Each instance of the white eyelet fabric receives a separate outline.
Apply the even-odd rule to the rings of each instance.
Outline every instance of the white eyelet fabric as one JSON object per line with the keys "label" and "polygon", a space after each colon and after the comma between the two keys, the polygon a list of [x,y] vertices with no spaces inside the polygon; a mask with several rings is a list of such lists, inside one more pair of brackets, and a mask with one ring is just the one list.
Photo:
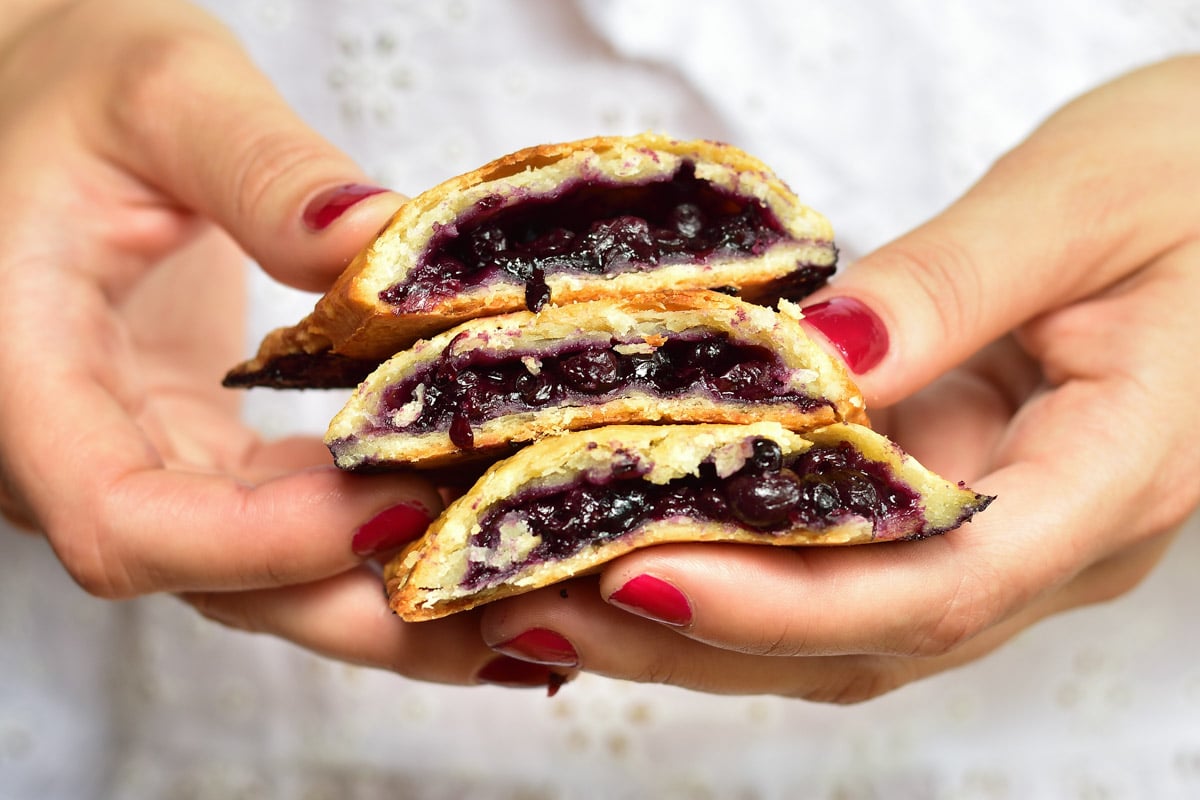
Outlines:
{"label": "white eyelet fabric", "polygon": [[[719,697],[582,676],[551,700],[536,691],[435,686],[321,659],[284,642],[223,629],[169,596],[111,603],[84,596],[60,567],[42,538],[0,531],[0,800],[274,800],[478,799],[841,800],[1132,800],[1200,797],[1200,628],[1197,624],[1200,518],[1195,518],[1148,580],[1124,598],[1045,620],[986,659],[859,706],[829,707],[787,699]],[[1188,0],[1018,0],[990,3],[631,0],[204,0],[241,37],[256,60],[309,122],[357,159],[376,181],[409,195],[520,146],[605,133],[662,132],[730,141],[770,163],[803,199],[833,220],[844,261],[851,261],[939,211],[1054,109],[1073,96],[1132,67],[1200,46],[1200,6]],[[246,417],[267,434],[320,433],[344,397],[339,393],[251,392]],[[298,320],[314,300],[254,274],[248,352],[268,329]]]}

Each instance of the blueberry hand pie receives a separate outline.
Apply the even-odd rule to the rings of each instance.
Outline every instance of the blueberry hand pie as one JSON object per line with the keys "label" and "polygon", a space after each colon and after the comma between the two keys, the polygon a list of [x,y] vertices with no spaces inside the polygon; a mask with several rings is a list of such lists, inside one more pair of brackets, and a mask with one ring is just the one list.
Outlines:
{"label": "blueberry hand pie", "polygon": [[439,185],[406,202],[300,323],[268,334],[255,357],[228,372],[226,386],[359,387],[330,425],[325,439],[338,466],[345,470],[441,469],[448,484],[481,476],[383,571],[391,606],[406,621],[434,619],[593,571],[632,549],[661,543],[710,541],[791,546],[851,544],[921,538],[951,530],[984,509],[993,499],[934,475],[868,425],[863,398],[840,362],[807,337],[795,302],[826,283],[838,257],[828,221],[802,203],[764,164],[730,145],[647,134],[530,147]]}
{"label": "blueberry hand pie", "polygon": [[407,621],[433,619],[595,570],[608,561],[635,548],[670,542],[716,541],[780,545],[836,545],[919,538],[941,533],[965,522],[993,499],[933,475],[887,439],[860,425],[836,424],[800,435],[770,421],[745,425],[618,425],[546,438],[493,465],[468,492],[449,506],[423,537],[389,563],[384,572],[392,608]]}
{"label": "blueberry hand pie", "polygon": [[642,293],[624,298],[590,301],[470,321],[397,354],[369,376],[330,425],[326,440],[340,468],[378,469],[408,466],[437,467],[468,458],[481,458],[546,435],[619,423],[745,423],[772,419],[793,430],[805,430],[841,421],[866,422],[863,400],[842,365],[806,335],[794,305],[782,300],[778,312],[712,291]]}
{"label": "blueberry hand pie", "polygon": [[681,141],[650,134],[631,137],[604,137],[522,150],[431,189],[408,201],[299,324],[270,333],[254,359],[231,370],[226,386],[353,386],[381,362],[413,343],[471,319],[560,304],[670,289],[720,288],[755,302],[799,298],[819,287],[834,270],[836,254],[828,221],[802,203],[764,164],[732,146],[708,141]]}

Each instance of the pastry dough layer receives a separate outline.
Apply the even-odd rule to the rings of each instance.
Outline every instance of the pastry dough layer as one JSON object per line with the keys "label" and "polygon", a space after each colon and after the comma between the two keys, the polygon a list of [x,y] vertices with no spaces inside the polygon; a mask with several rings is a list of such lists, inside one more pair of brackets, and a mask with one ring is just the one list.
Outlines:
{"label": "pastry dough layer", "polygon": [[[659,543],[713,541],[779,545],[842,545],[927,536],[953,528],[987,505],[990,499],[933,474],[885,438],[862,426],[838,424],[800,435],[770,421],[749,425],[613,426],[545,439],[492,466],[472,489],[449,506],[423,537],[385,566],[385,578],[392,608],[407,621],[433,619],[594,571],[605,563],[634,549]],[[470,542],[492,507],[533,488],[570,485],[589,476],[603,480],[615,462],[628,462],[631,454],[648,469],[642,479],[659,485],[684,476],[699,474],[701,463],[714,462],[721,474],[735,473],[749,454],[751,441],[764,437],[779,444],[785,459],[815,446],[848,442],[867,459],[886,464],[895,480],[917,493],[922,518],[885,519],[877,525],[864,518],[847,519],[818,530],[797,527],[766,532],[735,523],[699,522],[681,518],[652,520],[621,536],[584,546],[579,552],[562,560],[529,564],[498,584],[470,590],[462,586],[473,554]],[[523,548],[518,536],[504,545],[519,553]]]}
{"label": "pastry dough layer", "polygon": [[[339,467],[346,469],[406,466],[439,467],[465,458],[480,457],[546,435],[616,423],[661,422],[748,423],[770,418],[793,430],[805,430],[840,421],[866,422],[863,399],[842,365],[806,335],[797,309],[787,303],[781,313],[712,291],[654,293],[547,308],[538,313],[520,312],[466,323],[394,356],[365,380],[328,428],[326,440]],[[726,335],[730,341],[764,348],[775,354],[790,373],[790,389],[824,403],[805,408],[790,401],[756,402],[717,398],[695,393],[663,397],[637,386],[591,401],[586,398],[503,415],[473,426],[474,450],[462,451],[453,443],[448,431],[406,432],[386,427],[388,388],[448,357],[464,361],[475,355],[521,354],[527,357],[575,343],[616,341],[654,346],[672,338],[700,333]]]}
{"label": "pastry dough layer", "polygon": [[[525,307],[524,285],[504,282],[473,287],[422,312],[402,313],[380,299],[380,293],[403,281],[424,255],[436,235],[484,203],[515,204],[553,195],[564,186],[583,181],[615,185],[636,185],[671,178],[685,161],[694,164],[696,177],[737,196],[757,200],[773,214],[789,238],[754,256],[725,256],[695,264],[671,264],[647,270],[610,275],[563,273],[547,275],[546,282],[556,304],[668,289],[736,287],[746,299],[770,299],[802,264],[832,269],[837,259],[828,220],[806,206],[761,162],[733,146],[707,141],[680,141],[654,134],[630,137],[601,137],[569,143],[534,147],[509,155],[422,193],[402,206],[375,240],[357,256],[307,317],[293,327],[279,329],[266,336],[255,358],[231,370],[226,385],[273,385],[277,386],[352,385],[361,375],[351,369],[343,374],[322,364],[331,355],[341,366],[383,361],[407,345],[466,320],[511,312]],[[313,362],[313,371],[325,370],[321,385],[306,375],[305,360]]]}

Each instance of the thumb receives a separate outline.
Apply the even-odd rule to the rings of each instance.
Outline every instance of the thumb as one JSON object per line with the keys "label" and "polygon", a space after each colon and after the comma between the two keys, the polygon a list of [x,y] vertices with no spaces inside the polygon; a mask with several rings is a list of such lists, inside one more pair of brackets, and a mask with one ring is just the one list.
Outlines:
{"label": "thumb", "polygon": [[197,11],[195,18],[170,18],[121,67],[114,96],[120,98],[119,113],[112,114],[113,153],[142,180],[228,231],[265,270],[283,282],[305,290],[325,290],[360,248],[382,227],[404,198],[375,186],[351,160],[301,120],[220,24]]}
{"label": "thumb", "polygon": [[1195,229],[1189,198],[1200,178],[1200,158],[1181,159],[1179,154],[1191,154],[1200,116],[1177,101],[1194,90],[1200,59],[1172,61],[1127,75],[1070,103],[992,167],[974,187],[937,217],[848,267],[831,285],[812,297],[804,313],[809,324],[841,351],[870,404],[886,406],[912,393],[991,342],[1041,314],[1105,290],[1179,242]]}

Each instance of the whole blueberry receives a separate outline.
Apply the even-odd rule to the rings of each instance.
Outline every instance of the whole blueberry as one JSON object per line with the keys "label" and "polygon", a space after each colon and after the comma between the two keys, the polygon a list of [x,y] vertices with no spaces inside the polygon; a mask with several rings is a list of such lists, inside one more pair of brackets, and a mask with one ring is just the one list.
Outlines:
{"label": "whole blueberry", "polygon": [[782,467],[782,451],[779,445],[773,440],[762,437],[753,439],[752,446],[752,452],[747,461],[747,466],[755,471],[762,472],[776,472]]}
{"label": "whole blueberry", "polygon": [[827,517],[842,507],[842,500],[836,484],[830,478],[817,475],[810,475],[805,477],[801,491],[801,497],[805,508],[817,517]]}
{"label": "whole blueberry", "polygon": [[839,493],[849,510],[866,517],[882,513],[883,511],[878,493],[874,484],[863,472],[854,470],[844,470],[840,476],[841,489]]}
{"label": "whole blueberry", "polygon": [[614,352],[606,348],[585,350],[565,359],[560,363],[559,368],[565,382],[576,390],[591,394],[605,393],[621,385],[624,379],[619,358]]}
{"label": "whole blueberry", "polygon": [[730,506],[728,500],[717,486],[705,486],[696,493],[696,505],[698,510],[709,519],[717,521],[727,520],[730,515]]}
{"label": "whole blueberry", "polygon": [[796,508],[801,498],[800,481],[794,473],[786,469],[775,472],[758,473],[744,472],[737,474],[726,483],[725,493],[734,516],[747,525],[757,528],[772,528],[787,522],[791,511]]}

